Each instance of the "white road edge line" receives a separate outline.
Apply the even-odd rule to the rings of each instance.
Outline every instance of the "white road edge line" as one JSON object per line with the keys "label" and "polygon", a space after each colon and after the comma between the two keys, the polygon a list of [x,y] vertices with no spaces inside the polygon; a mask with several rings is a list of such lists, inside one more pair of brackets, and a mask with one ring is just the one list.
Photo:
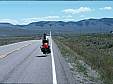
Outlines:
{"label": "white road edge line", "polygon": [[55,65],[53,53],[52,42],[51,31],[50,34],[51,44],[50,48],[51,46],[51,52],[52,64],[52,68],[53,80],[53,84],[57,84],[56,74]]}

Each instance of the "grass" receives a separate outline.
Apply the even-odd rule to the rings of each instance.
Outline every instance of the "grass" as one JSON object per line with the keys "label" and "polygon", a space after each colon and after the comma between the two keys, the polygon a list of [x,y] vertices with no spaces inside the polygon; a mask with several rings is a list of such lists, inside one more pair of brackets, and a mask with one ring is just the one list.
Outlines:
{"label": "grass", "polygon": [[[97,70],[101,76],[101,80],[103,80],[105,84],[113,84],[113,35],[109,34],[90,34],[92,35],[86,34],[88,35],[80,35],[78,36],[74,35],[76,36],[72,35],[74,36],[69,35],[59,36],[55,37],[55,41],[59,46],[60,50],[61,48],[62,55],[63,53],[65,57],[69,60],[72,60],[69,62],[77,62],[75,61],[79,59],[82,60],[87,64],[90,65],[92,69]],[[82,66],[78,64],[78,69],[82,72],[86,71],[84,67],[80,67]],[[67,53],[71,55],[68,55],[66,57],[66,53],[69,52],[71,53]],[[74,54],[77,53],[78,55]]]}
{"label": "grass", "polygon": [[36,39],[36,37],[30,36],[15,36],[11,37],[0,37],[0,46],[9,44],[19,42],[28,40],[32,40]]}

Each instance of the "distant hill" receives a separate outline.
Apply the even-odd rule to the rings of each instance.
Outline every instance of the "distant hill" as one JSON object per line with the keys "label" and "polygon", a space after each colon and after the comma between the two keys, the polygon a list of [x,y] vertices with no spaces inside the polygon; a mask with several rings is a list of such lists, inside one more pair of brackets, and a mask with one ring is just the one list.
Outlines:
{"label": "distant hill", "polygon": [[[71,22],[56,21],[45,21],[33,22],[27,25],[14,25],[7,23],[0,23],[0,34],[2,30],[2,32],[2,33],[6,33],[4,32],[6,31],[8,31],[12,29],[12,31],[17,32],[23,31],[24,32],[25,30],[26,34],[29,30],[29,34],[31,30],[33,34],[34,31],[37,32],[35,31],[46,30],[44,31],[48,30],[48,31],[50,30],[63,32],[67,31],[66,32],[70,31],[78,33],[97,33],[108,32],[113,31],[113,18],[103,18],[101,19],[87,19],[75,22],[69,21]],[[3,30],[5,29],[5,31],[4,31]],[[8,32],[11,33],[13,32]]]}
{"label": "distant hill", "polygon": [[27,25],[22,26],[26,29],[32,29],[30,30],[34,29],[36,30],[39,29],[49,29],[56,30],[67,31],[82,32],[90,33],[92,32],[96,33],[94,32],[108,32],[112,30],[113,30],[113,18],[104,18],[100,19],[89,19],[83,20],[76,22],[71,22],[73,21],[68,22],[58,21],[46,21],[34,22]]}

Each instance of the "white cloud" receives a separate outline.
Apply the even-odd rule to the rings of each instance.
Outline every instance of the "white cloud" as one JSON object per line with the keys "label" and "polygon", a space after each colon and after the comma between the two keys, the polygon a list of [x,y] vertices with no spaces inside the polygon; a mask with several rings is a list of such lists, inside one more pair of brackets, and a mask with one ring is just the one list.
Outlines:
{"label": "white cloud", "polygon": [[62,18],[72,18],[74,16],[68,15],[64,15],[66,16],[62,16]]}
{"label": "white cloud", "polygon": [[0,23],[10,23],[16,25],[14,24],[18,24],[20,23],[16,20],[12,19],[0,19]]}
{"label": "white cloud", "polygon": [[19,20],[9,19],[0,19],[0,23],[5,23],[3,22],[10,23],[16,25],[17,24],[21,25],[25,25],[33,22],[44,21],[74,21],[73,17],[70,15],[66,15],[68,16],[47,16],[39,17],[25,18]]}
{"label": "white cloud", "polygon": [[112,7],[108,6],[101,8],[98,9],[103,10],[112,10]]}
{"label": "white cloud", "polygon": [[42,17],[42,18],[47,20],[52,19],[59,19],[61,17],[57,16],[45,16],[47,17]]}
{"label": "white cloud", "polygon": [[63,10],[64,13],[69,14],[75,14],[88,12],[92,11],[92,9],[88,7],[81,7],[77,9],[72,8],[74,9],[67,9]]}
{"label": "white cloud", "polygon": [[43,21],[58,21],[60,18],[60,16],[44,16],[42,17],[29,18],[24,18],[19,20],[11,19],[0,19],[0,23],[10,23],[15,25],[18,24],[24,25],[28,24],[32,22]]}
{"label": "white cloud", "polygon": [[42,17],[30,18],[21,19],[21,24],[28,24],[33,22],[44,21],[56,21],[60,19],[60,16],[44,16]]}
{"label": "white cloud", "polygon": [[66,22],[71,21],[75,21],[75,19],[69,18],[65,19],[62,20]]}
{"label": "white cloud", "polygon": [[26,19],[21,19],[21,24],[28,24],[32,22],[37,22],[38,20],[38,18],[24,18]]}
{"label": "white cloud", "polygon": [[[95,17],[88,17],[86,18],[86,17],[82,19],[95,19]],[[97,18],[96,17],[96,19],[97,19]]]}

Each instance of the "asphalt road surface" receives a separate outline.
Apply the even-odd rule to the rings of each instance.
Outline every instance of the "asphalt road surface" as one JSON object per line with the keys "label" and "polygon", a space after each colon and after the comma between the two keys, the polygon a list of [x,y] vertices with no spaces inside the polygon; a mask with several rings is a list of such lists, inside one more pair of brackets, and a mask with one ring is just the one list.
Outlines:
{"label": "asphalt road surface", "polygon": [[42,44],[41,40],[28,40],[30,41],[26,41],[12,44],[3,46],[0,46],[0,83],[28,83],[45,84],[75,84],[71,73],[67,63],[65,61],[61,56],[59,49],[58,49],[56,44],[51,40],[51,45],[52,53],[46,56],[42,54],[42,52],[40,50],[41,42]]}

